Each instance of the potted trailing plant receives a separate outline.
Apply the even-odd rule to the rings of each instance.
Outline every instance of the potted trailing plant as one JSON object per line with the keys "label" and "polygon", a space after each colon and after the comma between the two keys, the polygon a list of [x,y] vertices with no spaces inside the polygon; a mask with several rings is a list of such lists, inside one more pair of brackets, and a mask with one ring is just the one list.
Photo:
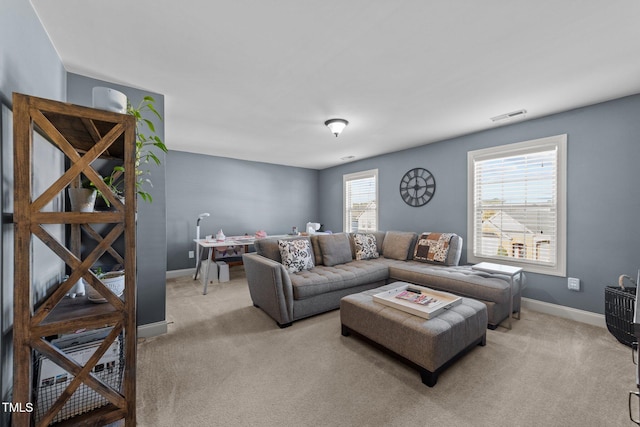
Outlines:
{"label": "potted trailing plant", "polygon": [[[158,149],[165,153],[168,151],[162,140],[156,133],[154,122],[144,117],[146,113],[154,114],[160,121],[164,120],[155,107],[155,99],[150,96],[145,96],[141,102],[135,107],[129,102],[127,102],[127,114],[134,116],[136,123],[136,167],[135,171],[136,179],[136,192],[145,202],[152,203],[153,199],[150,193],[146,190],[146,186],[153,186],[150,179],[151,171],[145,167],[153,162],[157,165],[161,165],[161,161],[153,149]],[[124,202],[123,195],[123,186],[124,182],[123,177],[125,170],[124,166],[118,165],[113,167],[111,173],[103,178],[103,180],[114,194]],[[106,196],[97,189],[97,196],[103,199],[108,208],[111,204]]]}

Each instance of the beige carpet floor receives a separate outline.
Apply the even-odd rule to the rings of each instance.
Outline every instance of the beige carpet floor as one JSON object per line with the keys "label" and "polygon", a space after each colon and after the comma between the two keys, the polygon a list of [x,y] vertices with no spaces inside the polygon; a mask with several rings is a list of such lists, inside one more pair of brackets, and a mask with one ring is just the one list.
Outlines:
{"label": "beige carpet floor", "polygon": [[513,329],[488,330],[486,347],[477,347],[442,373],[434,389],[422,385],[418,372],[356,338],[341,336],[339,310],[296,322],[289,328],[279,329],[273,320],[252,305],[242,268],[232,268],[231,282],[210,285],[208,295],[202,295],[201,283],[188,277],[167,280],[167,334],[140,341],[138,356],[138,424],[144,426],[518,426],[632,426],[628,416],[628,394],[636,385],[631,349],[619,343],[604,329],[531,311],[523,311],[521,320],[514,320]]}

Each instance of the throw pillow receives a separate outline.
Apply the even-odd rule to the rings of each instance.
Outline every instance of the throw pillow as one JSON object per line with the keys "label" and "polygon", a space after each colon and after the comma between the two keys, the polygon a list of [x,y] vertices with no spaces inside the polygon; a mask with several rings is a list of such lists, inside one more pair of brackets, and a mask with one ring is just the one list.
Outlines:
{"label": "throw pillow", "polygon": [[383,243],[382,250],[383,256],[386,258],[401,260],[402,261],[407,260],[412,253],[413,246],[415,243],[417,237],[417,233],[394,231],[388,231],[385,236]]}
{"label": "throw pillow", "polygon": [[314,257],[309,240],[305,239],[299,239],[297,240],[278,240],[278,244],[283,265],[289,273],[295,273],[304,270],[308,270],[314,267],[313,257]]}
{"label": "throw pillow", "polygon": [[437,264],[445,264],[449,251],[449,243],[454,233],[423,233],[418,240],[415,248],[413,260]]}
{"label": "throw pillow", "polygon": [[371,234],[354,234],[355,252],[355,260],[364,260],[378,258],[379,254],[377,248],[376,239],[375,235]]}
{"label": "throw pillow", "polygon": [[344,233],[336,233],[338,234],[320,235],[318,236],[318,240],[321,250],[323,258],[323,264],[326,266],[330,266],[347,263],[353,260],[352,256],[351,247],[348,235]]}

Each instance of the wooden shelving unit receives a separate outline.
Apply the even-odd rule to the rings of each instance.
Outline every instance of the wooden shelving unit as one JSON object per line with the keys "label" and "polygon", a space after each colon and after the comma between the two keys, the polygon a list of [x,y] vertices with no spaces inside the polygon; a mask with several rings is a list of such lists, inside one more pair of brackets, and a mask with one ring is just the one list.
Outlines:
{"label": "wooden shelving unit", "polygon": [[[17,412],[13,414],[13,427],[57,425],[92,426],[103,425],[124,419],[126,425],[135,425],[136,383],[136,279],[135,234],[136,190],[134,173],[124,173],[125,204],[114,198],[91,164],[98,158],[120,159],[126,171],[135,171],[135,119],[130,115],[114,113],[20,94],[13,94],[15,187],[14,192],[15,255],[14,301],[14,379],[13,402],[23,404],[34,401],[34,359],[36,350],[75,377],[39,420],[35,420],[33,412]],[[31,274],[31,248],[33,239],[39,239],[69,267],[69,279],[51,289],[43,299],[35,302]],[[69,159],[69,168],[39,196],[34,197],[32,189],[34,131],[38,132]],[[42,209],[67,188],[79,186],[81,174],[94,183],[111,200],[112,210],[101,212],[50,212]],[[83,367],[44,337],[73,332],[82,329],[93,329],[111,327],[110,333]],[[112,343],[122,338],[124,348],[122,386],[116,390],[93,374],[92,370]],[[106,253],[123,262],[125,270],[125,290],[121,299],[112,293],[90,269]],[[106,405],[62,421],[56,421],[56,416],[81,385],[89,387],[108,401]],[[94,304],[84,298],[71,299],[64,297],[81,277],[108,300],[103,304]],[[62,243],[46,231],[45,224],[64,224],[70,231],[69,238]],[[96,247],[83,258],[81,248],[83,234],[96,241]],[[111,245],[123,234],[125,253],[121,257]],[[88,224],[107,224],[104,237]]]}

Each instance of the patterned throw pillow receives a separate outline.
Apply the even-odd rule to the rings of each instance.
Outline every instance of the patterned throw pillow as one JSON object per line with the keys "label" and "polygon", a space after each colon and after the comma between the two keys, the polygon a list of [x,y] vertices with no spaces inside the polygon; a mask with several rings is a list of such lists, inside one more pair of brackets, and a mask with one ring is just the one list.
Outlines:
{"label": "patterned throw pillow", "polygon": [[376,237],[372,234],[355,234],[354,237],[356,260],[364,260],[378,258],[379,254],[377,250]]}
{"label": "patterned throw pillow", "polygon": [[278,240],[278,244],[283,264],[289,273],[295,273],[304,270],[308,270],[314,268],[314,257],[309,240],[305,239],[299,239],[295,240]]}
{"label": "patterned throw pillow", "polygon": [[419,238],[416,244],[413,259],[417,261],[440,264],[444,264],[447,258],[449,251],[449,243],[454,233],[423,233]]}

